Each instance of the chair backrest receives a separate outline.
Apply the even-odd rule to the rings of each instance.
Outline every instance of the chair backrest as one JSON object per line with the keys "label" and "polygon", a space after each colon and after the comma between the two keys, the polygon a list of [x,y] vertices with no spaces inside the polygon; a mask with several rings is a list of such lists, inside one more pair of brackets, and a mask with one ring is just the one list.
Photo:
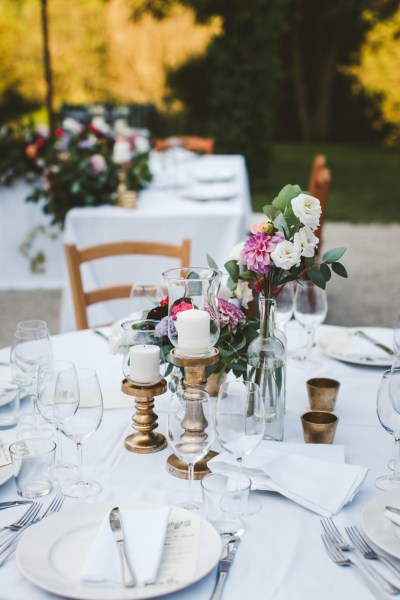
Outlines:
{"label": "chair backrest", "polygon": [[321,206],[321,215],[318,229],[314,233],[319,239],[317,254],[321,253],[323,233],[323,227],[326,215],[331,178],[331,171],[325,166],[320,166],[314,174],[312,185],[309,190],[312,195],[313,196],[319,199]]}
{"label": "chair backrest", "polygon": [[176,147],[176,145],[180,146],[190,151],[205,154],[213,154],[214,150],[214,139],[196,136],[177,136],[163,139],[154,139],[154,148],[158,151],[164,151],[171,148]]}
{"label": "chair backrest", "polygon": [[84,291],[80,265],[94,260],[108,257],[126,255],[155,255],[176,258],[180,261],[182,267],[189,267],[191,241],[185,238],[180,245],[157,243],[146,241],[133,241],[119,242],[97,245],[79,249],[74,244],[65,244],[65,249],[76,320],[77,329],[85,329],[89,327],[87,311],[87,307],[93,304],[110,300],[129,297],[132,285],[122,285],[99,288],[89,291]]}

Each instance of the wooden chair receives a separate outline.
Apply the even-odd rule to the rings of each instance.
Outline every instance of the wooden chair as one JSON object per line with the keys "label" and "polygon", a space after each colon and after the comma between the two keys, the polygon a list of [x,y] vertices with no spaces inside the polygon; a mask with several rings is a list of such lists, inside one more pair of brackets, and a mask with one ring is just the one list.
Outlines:
{"label": "wooden chair", "polygon": [[164,243],[126,241],[97,245],[79,249],[75,245],[65,244],[66,257],[72,293],[77,329],[87,329],[89,326],[87,312],[87,307],[93,304],[110,300],[129,297],[132,285],[122,285],[100,288],[89,291],[84,291],[80,265],[93,260],[109,257],[125,255],[154,255],[170,257],[179,259],[182,267],[189,267],[190,257],[190,249],[191,243],[189,239],[184,239],[181,245],[164,244]]}
{"label": "wooden chair", "polygon": [[326,157],[320,154],[314,156],[310,176],[308,189],[311,195],[319,199],[321,206],[321,214],[319,227],[314,233],[319,239],[317,254],[321,252],[322,245],[323,227],[326,215],[329,192],[331,180],[331,173],[326,164]]}
{"label": "wooden chair", "polygon": [[193,152],[204,154],[213,154],[214,150],[214,139],[196,136],[176,136],[167,138],[154,140],[154,148],[158,151],[164,151],[177,146]]}

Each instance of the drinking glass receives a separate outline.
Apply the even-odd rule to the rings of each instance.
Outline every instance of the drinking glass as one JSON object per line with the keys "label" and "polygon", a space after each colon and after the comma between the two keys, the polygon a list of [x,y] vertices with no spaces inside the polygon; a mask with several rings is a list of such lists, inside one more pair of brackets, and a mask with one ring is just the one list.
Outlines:
{"label": "drinking glass", "polygon": [[158,305],[162,295],[161,285],[153,283],[137,283],[132,286],[129,301],[129,312],[137,314],[138,318],[141,318],[144,311],[148,311]]}
{"label": "drinking glass", "polygon": [[377,478],[375,483],[378,488],[384,490],[388,490],[400,487],[400,413],[395,410],[391,399],[389,390],[392,374],[392,370],[387,370],[383,374],[377,397],[377,413],[379,421],[386,431],[393,435],[396,445],[396,452],[393,472],[386,475],[381,476]]}
{"label": "drinking glass", "polygon": [[[221,446],[227,451],[235,456],[239,475],[239,480],[242,473],[242,462],[244,457],[254,451],[260,443],[264,434],[265,424],[264,405],[258,384],[254,382],[237,380],[238,381],[229,381],[222,384],[219,391],[216,408],[215,423],[216,436]],[[258,503],[250,500],[247,514],[254,514],[260,507]]]}
{"label": "drinking glass", "polygon": [[[57,481],[62,481],[76,476],[77,469],[76,465],[68,464],[64,464],[63,457],[61,426],[70,418],[74,415],[79,405],[79,388],[77,375],[75,365],[69,361],[57,361],[52,362],[50,368],[40,367],[38,377],[38,385],[39,391],[37,399],[38,407],[41,414],[45,420],[55,427],[56,431],[56,455],[54,471],[54,479]],[[57,402],[57,410],[54,409]]]}
{"label": "drinking glass", "polygon": [[400,361],[400,311],[395,322],[394,329],[394,339],[393,337],[394,350],[396,357],[397,360]]}
{"label": "drinking glass", "polygon": [[295,292],[294,315],[297,321],[305,328],[307,335],[307,341],[305,354],[301,355],[294,355],[292,358],[293,362],[299,366],[307,368],[318,368],[322,366],[322,363],[311,359],[311,355],[317,328],[325,319],[327,314],[327,298],[325,290],[320,288],[310,281],[300,281]]}
{"label": "drinking glass", "polygon": [[276,301],[275,306],[275,319],[277,328],[284,331],[285,334],[286,325],[293,315],[294,307],[294,291],[293,282],[290,282],[285,285],[280,287],[279,291],[275,298]]}
{"label": "drinking glass", "polygon": [[101,492],[102,487],[99,482],[91,480],[86,480],[83,475],[82,458],[82,448],[83,442],[91,437],[96,431],[101,424],[103,413],[103,402],[101,390],[95,370],[82,368],[76,369],[78,379],[79,389],[79,405],[72,417],[65,419],[65,402],[63,397],[56,394],[54,408],[56,421],[60,423],[62,432],[69,438],[75,442],[77,446],[78,458],[78,471],[77,480],[65,483],[61,490],[63,494],[77,498],[82,498],[92,496]]}
{"label": "drinking glass", "polygon": [[[52,350],[50,338],[47,328],[41,327],[30,327],[22,329],[17,327],[12,343],[10,354],[10,367],[13,378],[19,385],[28,387],[30,391],[32,409],[27,428],[18,432],[18,437],[29,438],[52,437],[54,430],[47,425],[41,425],[38,420],[37,398],[38,388],[38,373],[40,368],[51,365],[52,359]],[[21,419],[23,423],[25,419]]]}
{"label": "drinking glass", "polygon": [[214,439],[214,434],[212,412],[209,398],[207,392],[200,390],[192,391],[176,392],[171,396],[167,421],[167,440],[175,455],[188,464],[189,497],[187,501],[178,505],[188,510],[195,511],[200,510],[201,505],[193,500],[192,492],[194,473],[194,465],[207,454]]}

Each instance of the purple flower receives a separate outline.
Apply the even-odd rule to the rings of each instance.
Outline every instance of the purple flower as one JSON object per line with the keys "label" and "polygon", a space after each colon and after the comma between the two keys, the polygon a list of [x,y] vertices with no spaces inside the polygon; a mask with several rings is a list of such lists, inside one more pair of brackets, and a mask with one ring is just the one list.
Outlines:
{"label": "purple flower", "polygon": [[231,333],[236,333],[238,326],[245,323],[246,319],[245,315],[241,309],[236,306],[232,303],[221,298],[218,298],[218,310],[220,322],[221,329],[226,326]]}
{"label": "purple flower", "polygon": [[103,172],[106,168],[106,162],[104,157],[100,154],[95,154],[90,157],[90,163],[93,170],[94,171],[98,173]]}
{"label": "purple flower", "polygon": [[156,325],[155,330],[156,336],[161,337],[168,336],[168,323],[170,323],[170,335],[174,336],[178,335],[177,334],[174,322],[167,316],[162,318],[160,322]]}
{"label": "purple flower", "polygon": [[82,140],[78,142],[78,147],[81,149],[88,149],[92,148],[93,144],[88,140]]}
{"label": "purple flower", "polygon": [[270,253],[274,251],[277,244],[284,240],[284,236],[282,232],[278,231],[273,235],[268,235],[262,232],[258,232],[250,237],[245,244],[242,251],[242,257],[248,269],[256,273],[265,274],[269,272],[273,265],[271,262]]}

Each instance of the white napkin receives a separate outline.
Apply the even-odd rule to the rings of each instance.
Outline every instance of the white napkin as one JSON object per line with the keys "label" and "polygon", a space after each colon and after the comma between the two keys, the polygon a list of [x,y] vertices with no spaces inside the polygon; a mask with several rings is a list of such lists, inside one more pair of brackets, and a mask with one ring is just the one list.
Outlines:
{"label": "white napkin", "polygon": [[[344,463],[344,450],[343,446],[311,444],[292,444],[268,442],[262,442],[260,446],[250,455],[243,460],[243,472],[251,478],[252,484],[252,489],[275,491],[303,506],[325,517],[331,516],[338,513],[344,505],[351,501],[364,480],[368,469],[363,467]],[[235,458],[230,454],[225,452],[210,460],[208,465],[212,472],[220,472],[233,471],[237,469]]]}
{"label": "white napkin", "polygon": [[386,510],[384,512],[384,516],[397,525],[399,525],[400,527],[400,515],[398,515],[390,511]]}
{"label": "white napkin", "polygon": [[[151,510],[136,510],[120,509],[122,525],[125,536],[126,551],[137,579],[139,586],[154,583],[156,579],[163,550],[170,507],[167,506]],[[118,547],[110,528],[108,511],[103,520],[81,572],[80,580],[101,583],[112,583],[122,585],[122,573]]]}
{"label": "white napkin", "polygon": [[[352,330],[345,330],[343,331],[334,332],[329,338],[326,344],[326,350],[344,357],[358,359],[367,356],[374,360],[381,360],[388,359],[388,354],[380,348],[376,346],[371,342],[357,335]],[[387,343],[386,341],[376,338],[378,342]]]}

